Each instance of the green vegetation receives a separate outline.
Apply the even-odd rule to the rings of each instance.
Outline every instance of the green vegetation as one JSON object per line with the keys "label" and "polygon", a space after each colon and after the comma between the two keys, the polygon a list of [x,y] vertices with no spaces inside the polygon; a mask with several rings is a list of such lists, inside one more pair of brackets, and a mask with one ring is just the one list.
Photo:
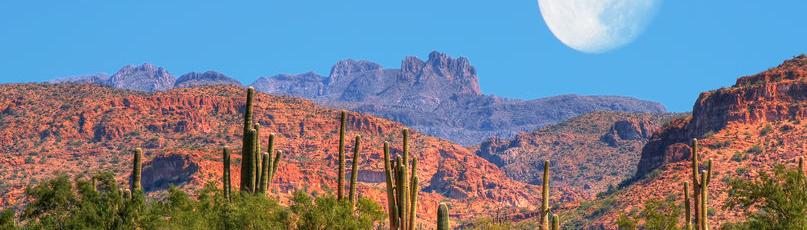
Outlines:
{"label": "green vegetation", "polygon": [[728,208],[739,208],[747,213],[748,219],[743,222],[725,225],[722,229],[807,229],[807,180],[802,169],[789,169],[779,164],[773,171],[773,175],[763,172],[755,180],[733,179],[730,183],[730,197],[724,206]]}
{"label": "green vegetation", "polygon": [[115,183],[114,176],[110,173],[101,173],[90,178],[76,178],[73,184],[66,175],[61,175],[30,188],[26,191],[26,195],[32,202],[25,206],[16,224],[14,220],[14,213],[10,211],[0,212],[0,229],[104,229],[325,229],[321,226],[327,226],[333,229],[371,229],[383,219],[384,213],[378,205],[367,199],[359,199],[355,211],[348,202],[337,202],[335,198],[329,195],[314,197],[302,192],[295,193],[291,206],[286,208],[266,196],[244,193],[234,196],[228,201],[224,192],[210,185],[199,191],[195,198],[178,189],[172,187],[163,198],[148,198],[138,193],[128,194]]}

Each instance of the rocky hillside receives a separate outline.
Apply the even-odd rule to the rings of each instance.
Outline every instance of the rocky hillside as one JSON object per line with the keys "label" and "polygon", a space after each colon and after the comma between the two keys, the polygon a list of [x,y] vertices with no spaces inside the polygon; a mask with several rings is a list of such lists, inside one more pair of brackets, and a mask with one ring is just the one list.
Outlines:
{"label": "rocky hillside", "polygon": [[532,100],[518,100],[485,95],[481,92],[476,70],[465,57],[453,58],[438,52],[432,52],[425,61],[415,57],[408,57],[403,60],[399,69],[385,69],[381,65],[366,61],[343,60],[333,66],[329,75],[325,77],[310,73],[295,75],[281,75],[260,79],[251,85],[264,92],[308,98],[328,106],[370,113],[403,123],[422,132],[466,145],[474,145],[490,137],[509,138],[522,131],[531,130],[594,111],[615,111],[660,113],[666,110],[661,104],[626,97],[566,95]]}
{"label": "rocky hillside", "polygon": [[552,183],[558,187],[566,188],[566,193],[562,194],[568,203],[595,199],[597,194],[616,188],[620,182],[632,177],[635,173],[641,150],[652,134],[658,131],[663,124],[681,114],[624,113],[620,112],[595,112],[576,117],[563,122],[530,132],[521,133],[511,139],[492,138],[483,142],[477,147],[476,154],[500,166],[508,176],[516,180],[538,185],[542,183],[541,175],[543,168],[544,160],[551,159]]}
{"label": "rocky hillside", "polygon": [[[208,182],[218,183],[221,177],[221,147],[227,145],[236,152],[240,149],[241,127],[245,97],[244,88],[228,86],[185,88],[152,93],[122,90],[86,84],[15,84],[0,86],[0,182],[0,206],[14,206],[25,202],[22,193],[27,186],[58,173],[73,175],[95,171],[108,170],[116,173],[120,183],[124,183],[130,168],[131,149],[141,147],[146,151],[143,172],[144,189],[152,194],[174,184],[193,191]],[[432,221],[438,201],[449,201],[461,221],[488,214],[489,209],[506,207],[513,209],[533,210],[539,201],[538,187],[509,179],[502,170],[459,145],[414,132],[411,152],[419,159],[418,172],[421,182],[419,213],[422,218]],[[326,192],[333,191],[336,181],[336,151],[338,139],[337,110],[324,108],[305,100],[289,97],[258,94],[255,104],[256,119],[262,126],[261,138],[266,139],[271,131],[278,134],[277,147],[286,152],[273,188],[275,195],[283,201],[295,190]],[[360,163],[360,194],[383,203],[385,198],[381,146],[382,141],[392,141],[394,153],[400,151],[400,131],[404,126],[395,122],[359,113],[348,113],[348,136],[363,135],[363,157]],[[239,162],[237,152],[233,162]],[[232,172],[240,171],[236,165]]]}
{"label": "rocky hillside", "polygon": [[741,210],[723,210],[722,205],[728,196],[728,180],[733,177],[754,178],[761,172],[769,172],[775,164],[784,164],[794,167],[798,156],[803,156],[807,151],[807,87],[807,56],[802,55],[787,61],[777,67],[755,75],[739,78],[734,86],[702,93],[695,103],[692,115],[672,121],[658,133],[653,135],[642,151],[635,183],[602,200],[584,205],[573,215],[580,220],[595,220],[584,225],[591,227],[613,226],[617,215],[639,210],[647,200],[672,197],[681,203],[682,183],[691,179],[690,138],[699,138],[701,145],[700,155],[703,160],[710,159],[714,161],[712,181],[709,185],[709,203],[716,210],[709,215],[715,229],[723,223],[734,221],[741,217]]}

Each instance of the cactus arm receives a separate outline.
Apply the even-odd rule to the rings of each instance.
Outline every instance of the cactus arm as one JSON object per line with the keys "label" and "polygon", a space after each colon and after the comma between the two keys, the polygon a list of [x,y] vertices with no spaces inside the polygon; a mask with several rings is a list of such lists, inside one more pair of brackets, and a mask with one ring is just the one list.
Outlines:
{"label": "cactus arm", "polygon": [[444,203],[440,203],[438,207],[438,223],[437,230],[450,230],[449,210],[448,209],[447,205]]}
{"label": "cactus arm", "polygon": [[384,163],[385,175],[387,191],[387,198],[390,227],[390,229],[397,229],[397,206],[395,200],[395,194],[393,182],[393,173],[391,160],[390,155],[389,142],[385,141],[383,145],[384,159]]}
{"label": "cactus arm", "polygon": [[685,229],[688,230],[692,230],[691,210],[690,207],[689,189],[689,185],[688,181],[683,183],[684,187],[684,194],[685,220]]}
{"label": "cactus arm", "polygon": [[418,178],[416,174],[417,164],[417,159],[413,157],[412,163],[411,176],[410,194],[409,197],[410,202],[409,206],[409,220],[408,224],[409,230],[415,230],[416,216],[417,203],[418,187],[418,182],[419,184]]}
{"label": "cactus arm", "polygon": [[360,159],[360,147],[361,135],[356,135],[355,140],[352,166],[351,171],[351,177],[349,195],[349,200],[352,206],[355,207],[357,200],[357,187],[358,167]]}

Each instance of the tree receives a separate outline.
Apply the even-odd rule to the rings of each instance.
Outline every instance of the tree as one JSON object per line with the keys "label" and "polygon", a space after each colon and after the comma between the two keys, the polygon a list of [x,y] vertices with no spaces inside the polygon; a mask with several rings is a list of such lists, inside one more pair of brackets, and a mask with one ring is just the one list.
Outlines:
{"label": "tree", "polygon": [[807,181],[804,174],[801,170],[788,169],[781,165],[777,165],[773,171],[773,176],[763,171],[755,180],[747,180],[739,178],[730,181],[729,199],[725,205],[726,208],[739,208],[746,211],[748,217],[746,221],[725,226],[724,229],[807,229]]}

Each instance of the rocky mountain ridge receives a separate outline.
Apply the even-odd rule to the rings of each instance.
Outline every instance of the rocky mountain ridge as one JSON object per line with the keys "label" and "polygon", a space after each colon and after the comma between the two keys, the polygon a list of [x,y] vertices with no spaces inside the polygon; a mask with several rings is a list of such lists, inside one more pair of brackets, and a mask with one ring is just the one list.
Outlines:
{"label": "rocky mountain ridge", "polygon": [[425,61],[415,57],[408,57],[403,60],[399,69],[385,69],[380,65],[367,61],[345,60],[335,64],[326,78],[312,73],[297,75],[283,75],[260,79],[252,85],[262,92],[308,98],[328,106],[373,114],[401,122],[422,132],[466,145],[473,145],[491,137],[509,138],[521,132],[557,123],[575,116],[596,111],[611,111],[665,113],[665,109],[661,104],[626,97],[565,95],[531,100],[508,99],[482,93],[479,86],[477,72],[466,57],[453,58],[443,53],[432,52]]}
{"label": "rocky mountain ridge", "polygon": [[752,124],[790,120],[797,120],[807,118],[807,56],[800,55],[783,63],[776,67],[760,73],[739,78],[734,86],[701,93],[694,105],[692,115],[673,122],[655,137],[644,147],[636,176],[641,177],[664,164],[685,159],[690,155],[688,144],[692,138],[700,138],[721,130],[731,123]]}
{"label": "rocky mountain ridge", "polygon": [[[441,52],[431,52],[426,61],[415,57],[405,57],[399,69],[387,69],[376,63],[349,59],[338,62],[332,67],[329,76],[321,76],[312,72],[300,74],[285,74],[259,78],[250,85],[262,92],[310,99],[325,106],[367,113],[397,121],[422,132],[468,146],[474,145],[490,137],[509,138],[523,131],[529,131],[587,113],[597,111],[638,112],[661,113],[667,110],[660,104],[628,97],[564,95],[530,100],[511,99],[483,94],[480,89],[477,72],[468,59],[463,57],[453,58]],[[145,64],[137,67],[127,66],[107,80],[100,80],[95,83],[121,88],[150,92],[166,90],[175,87],[222,84],[239,85],[237,81],[218,73],[208,74],[191,73],[176,79],[161,67]]]}

